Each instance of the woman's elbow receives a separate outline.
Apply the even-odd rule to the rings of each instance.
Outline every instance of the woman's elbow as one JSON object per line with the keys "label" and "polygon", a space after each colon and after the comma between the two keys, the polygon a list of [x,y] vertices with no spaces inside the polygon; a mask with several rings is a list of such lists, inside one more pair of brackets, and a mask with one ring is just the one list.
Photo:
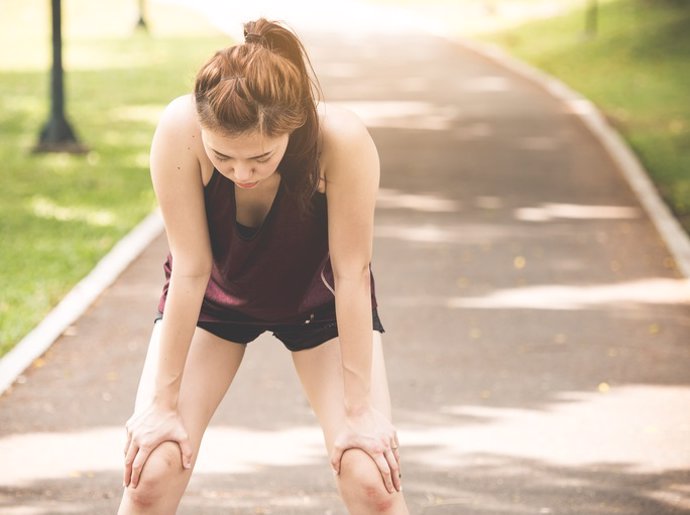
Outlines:
{"label": "woman's elbow", "polygon": [[364,265],[353,266],[341,268],[335,267],[334,270],[334,278],[336,285],[345,283],[356,284],[369,284],[370,280],[370,268],[368,263]]}
{"label": "woman's elbow", "polygon": [[183,259],[177,259],[177,261],[173,255],[172,275],[180,278],[204,280],[208,280],[212,272],[212,259],[208,259],[200,258],[191,260]]}

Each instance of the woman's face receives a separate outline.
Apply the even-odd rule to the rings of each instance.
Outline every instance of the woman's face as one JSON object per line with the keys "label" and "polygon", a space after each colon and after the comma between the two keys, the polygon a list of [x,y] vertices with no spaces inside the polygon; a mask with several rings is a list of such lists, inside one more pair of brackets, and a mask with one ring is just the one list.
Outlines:
{"label": "woman's face", "polygon": [[269,137],[258,132],[229,136],[224,133],[207,129],[202,129],[201,134],[205,150],[211,162],[220,173],[232,181],[239,187],[247,189],[255,188],[274,174],[285,153],[289,139],[289,134],[285,134],[275,137]]}

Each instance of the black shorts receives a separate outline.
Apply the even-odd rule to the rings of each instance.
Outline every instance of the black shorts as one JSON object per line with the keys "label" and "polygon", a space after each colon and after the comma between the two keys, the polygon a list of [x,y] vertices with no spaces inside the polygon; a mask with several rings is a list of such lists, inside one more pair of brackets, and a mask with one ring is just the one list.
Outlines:
{"label": "black shorts", "polygon": [[[237,313],[229,313],[228,320],[218,321],[198,321],[197,326],[223,339],[240,344],[246,344],[252,341],[265,331],[269,331],[283,343],[287,349],[294,352],[313,348],[338,336],[338,331],[334,304],[329,305],[319,308],[308,314],[302,322],[290,324],[277,324],[265,322]],[[376,308],[372,308],[372,329],[381,333],[385,332],[378,315]],[[155,320],[161,320],[163,315],[159,313]]]}

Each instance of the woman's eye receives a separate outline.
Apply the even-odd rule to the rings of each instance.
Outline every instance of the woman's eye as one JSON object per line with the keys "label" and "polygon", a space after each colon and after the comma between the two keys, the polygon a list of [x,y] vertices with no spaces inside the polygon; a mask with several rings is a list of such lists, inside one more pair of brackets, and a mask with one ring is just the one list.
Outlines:
{"label": "woman's eye", "polygon": [[258,158],[257,163],[263,164],[264,163],[268,163],[266,162],[270,161],[270,156],[269,158],[259,159]]}

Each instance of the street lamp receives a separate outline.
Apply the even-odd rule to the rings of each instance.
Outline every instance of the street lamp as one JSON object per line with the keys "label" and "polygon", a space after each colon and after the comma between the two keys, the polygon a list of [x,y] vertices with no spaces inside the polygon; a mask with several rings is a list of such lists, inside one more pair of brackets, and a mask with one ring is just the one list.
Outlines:
{"label": "street lamp", "polygon": [[596,36],[598,28],[598,0],[589,0],[588,5],[585,16],[585,35],[588,37],[592,37]]}
{"label": "street lamp", "polygon": [[53,61],[51,76],[51,103],[50,118],[41,130],[39,142],[34,149],[35,152],[59,152],[82,153],[87,151],[86,147],[79,143],[73,130],[65,116],[64,101],[64,82],[62,62],[61,10],[61,0],[51,0],[52,14],[52,39]]}
{"label": "street lamp", "polygon": [[145,0],[138,0],[138,20],[135,28],[140,29],[146,32],[148,31],[148,25],[145,18]]}

